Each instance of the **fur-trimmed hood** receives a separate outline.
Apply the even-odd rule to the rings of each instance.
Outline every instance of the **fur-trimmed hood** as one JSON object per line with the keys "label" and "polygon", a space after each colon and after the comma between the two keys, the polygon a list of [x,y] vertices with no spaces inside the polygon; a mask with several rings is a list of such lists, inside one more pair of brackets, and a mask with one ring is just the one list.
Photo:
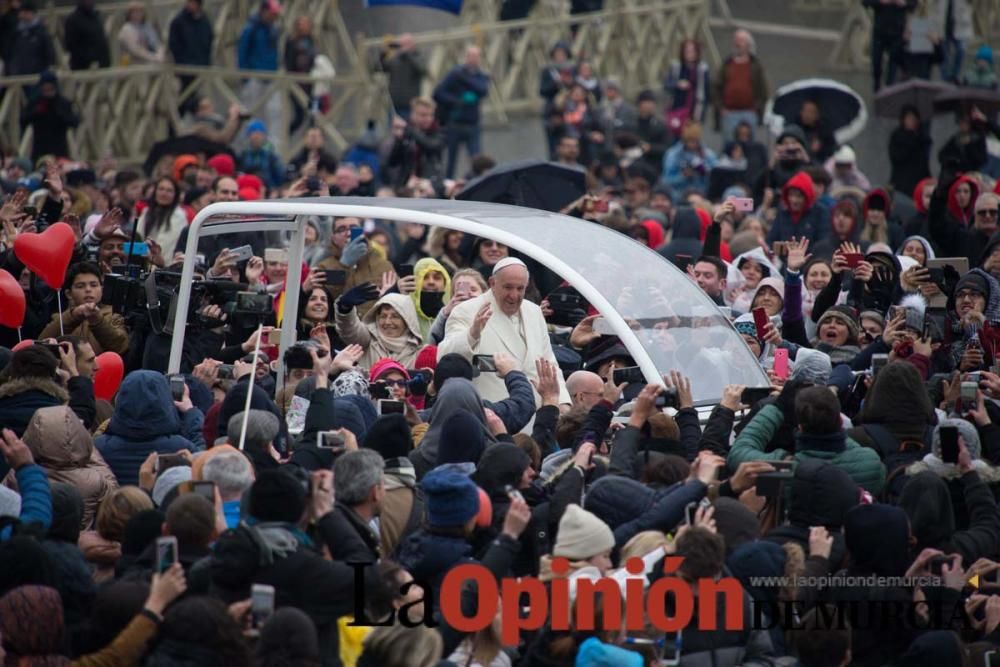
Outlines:
{"label": "fur-trimmed hood", "polygon": [[39,391],[50,395],[64,403],[68,402],[69,396],[68,391],[53,380],[39,377],[21,377],[8,380],[0,385],[0,399],[7,398],[31,391]]}
{"label": "fur-trimmed hood", "polygon": [[[908,466],[905,471],[908,476],[914,476],[923,472],[932,472],[947,481],[960,479],[961,475],[957,465],[943,462],[940,458],[933,454],[927,454],[923,459]],[[995,467],[980,459],[972,460],[972,465],[982,481],[988,484],[1000,483],[1000,467]]]}

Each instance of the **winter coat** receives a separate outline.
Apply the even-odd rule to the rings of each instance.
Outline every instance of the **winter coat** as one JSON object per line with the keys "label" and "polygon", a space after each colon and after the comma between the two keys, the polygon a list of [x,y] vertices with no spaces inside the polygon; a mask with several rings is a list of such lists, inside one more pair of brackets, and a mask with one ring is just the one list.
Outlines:
{"label": "winter coat", "polygon": [[248,20],[240,36],[238,44],[238,67],[245,70],[278,71],[278,44],[280,33],[275,23],[268,24],[261,20],[260,14],[254,14]]}
{"label": "winter coat", "polygon": [[[69,399],[67,390],[52,380],[33,377],[11,379],[0,385],[0,424],[4,428],[10,428],[19,438],[25,432],[36,410],[41,408],[66,404]],[[6,469],[2,472],[6,475]]]}
{"label": "winter coat", "polygon": [[904,6],[883,3],[879,0],[863,0],[863,6],[873,9],[873,33],[881,37],[901,41],[906,27],[907,15],[916,8],[917,0],[907,0]]}
{"label": "winter coat", "polygon": [[[683,143],[678,142],[665,153],[662,168],[663,178],[670,187],[676,192],[683,192],[689,189],[693,189],[699,192],[704,192],[708,184],[708,174],[716,166],[717,160],[716,153],[703,145],[700,152],[693,152],[688,150]],[[687,176],[684,172],[687,168],[693,173]]]}
{"label": "winter coat", "polygon": [[70,69],[75,70],[89,69],[95,63],[101,68],[110,67],[110,50],[108,40],[103,25],[102,18],[96,9],[81,4],[67,17],[64,28],[64,44],[70,56]]}
{"label": "winter coat", "polygon": [[44,469],[50,481],[70,484],[78,490],[83,500],[83,511],[80,529],[85,529],[91,525],[100,504],[118,485],[114,475],[93,444],[93,440],[78,418],[67,406],[41,408],[36,412],[22,438],[32,452],[35,462]]}
{"label": "winter coat", "polygon": [[205,14],[201,12],[197,17],[185,9],[179,12],[170,23],[168,41],[169,49],[175,63],[181,65],[211,66],[212,62],[212,45],[214,37],[214,33],[211,22]]}
{"label": "winter coat", "polygon": [[421,479],[426,473],[438,465],[438,457],[442,442],[442,436],[444,425],[451,416],[462,410],[469,412],[481,423],[482,437],[488,445],[496,441],[488,427],[484,410],[483,402],[471,381],[464,378],[450,378],[440,389],[428,420],[429,427],[420,442],[419,446],[411,452],[409,458],[414,464],[417,480]]}
{"label": "winter coat", "polygon": [[138,484],[138,470],[150,453],[175,453],[183,449],[193,452],[203,449],[204,442],[201,433],[204,417],[199,409],[193,407],[181,416],[174,405],[166,377],[157,372],[141,370],[130,373],[120,387],[114,413],[104,434],[96,438],[96,446],[121,486]]}
{"label": "winter coat", "polygon": [[18,21],[13,31],[11,43],[7,45],[0,45],[4,50],[5,66],[4,73],[8,76],[38,74],[53,67],[56,63],[56,56],[52,39],[41,18],[37,17],[29,24],[22,27]]}
{"label": "winter coat", "polygon": [[123,318],[113,312],[112,307],[107,305],[100,305],[98,320],[92,324],[89,320],[76,318],[73,314],[71,308],[65,308],[62,317],[62,328],[60,328],[59,313],[54,314],[52,319],[37,337],[42,339],[61,336],[64,330],[66,335],[79,336],[91,345],[96,355],[108,351],[114,352],[124,356],[128,349],[129,337]]}
{"label": "winter coat", "polygon": [[69,99],[58,93],[50,98],[38,94],[29,102],[22,114],[22,127],[32,126],[33,130],[32,160],[36,161],[43,155],[54,155],[58,157],[69,157],[69,148],[67,134],[68,130],[79,125],[80,119]]}
{"label": "winter coat", "polygon": [[[338,305],[334,305],[336,329],[338,334],[346,345],[357,344],[364,348],[366,354],[357,362],[361,367],[370,368],[378,360],[384,358],[392,358],[406,367],[412,367],[423,344],[420,327],[412,301],[408,296],[396,293],[389,293],[380,298],[363,318],[359,318],[356,307],[346,313],[342,313]],[[389,339],[381,333],[376,322],[377,313],[384,304],[393,308],[405,322],[408,331],[403,336],[396,339]]]}
{"label": "winter coat", "polygon": [[[688,107],[692,110],[690,118],[704,124],[710,87],[709,82],[709,66],[707,62],[701,61],[696,65],[693,72],[688,64],[677,61],[672,61],[664,85],[664,90],[671,95],[670,110],[676,110]],[[683,79],[692,84],[687,90],[681,89],[676,85]],[[693,94],[693,99],[689,98]]]}
{"label": "winter coat", "polygon": [[418,526],[423,514],[423,504],[418,499],[418,494],[415,470],[408,458],[386,460],[385,477],[386,494],[383,499],[379,522],[380,534],[380,543],[384,554],[392,554],[401,541],[409,535],[408,529],[411,524],[411,515],[414,511],[414,504],[418,503],[415,527]]}
{"label": "winter coat", "polygon": [[[754,100],[754,109],[749,109],[756,112],[761,119],[764,113],[764,109],[769,93],[769,85],[764,67],[760,60],[751,54],[750,59],[751,83]],[[716,115],[715,120],[717,129],[721,121],[721,112],[725,110],[723,106],[723,94],[727,81],[727,70],[733,58],[730,57],[720,66],[712,80],[712,104]],[[724,137],[724,140],[728,140],[732,137]]]}
{"label": "winter coat", "polygon": [[338,501],[331,512],[326,515],[317,523],[318,537],[323,540],[333,560],[344,562],[376,562],[381,556],[381,552],[378,534],[372,528],[370,524],[357,514],[354,510]]}
{"label": "winter coat", "polygon": [[445,146],[445,140],[442,132],[436,126],[424,131],[408,124],[402,136],[393,140],[386,165],[386,170],[391,176],[391,182],[400,187],[404,186],[412,176],[436,181],[442,177],[443,173],[442,159]]}
{"label": "winter coat", "polygon": [[433,94],[434,101],[439,105],[438,116],[443,119],[445,125],[479,126],[480,121],[480,112],[481,100],[488,95],[490,82],[489,75],[478,69],[474,71],[463,65],[459,65],[450,70],[445,77],[435,88]]}
{"label": "winter coat", "polygon": [[913,192],[918,182],[930,175],[929,160],[932,141],[929,135],[922,130],[910,131],[900,126],[895,129],[890,136],[889,147],[889,154],[891,165],[890,183],[895,191],[908,194]]}
{"label": "winter coat", "polygon": [[[371,250],[352,267],[343,264],[340,260],[340,250],[331,246],[331,253],[317,263],[316,268],[328,270],[344,270],[348,274],[344,286],[327,285],[326,289],[334,300],[339,297],[342,293],[367,282],[380,286],[383,274],[394,269],[393,264],[375,250]],[[362,318],[374,305],[376,301],[371,301],[357,307],[358,315]]]}
{"label": "winter coat", "polygon": [[[791,178],[782,186],[781,195],[783,206],[779,207],[777,215],[767,236],[768,245],[780,240],[788,240],[792,238],[809,238],[811,242],[819,241],[829,234],[829,211],[816,201],[815,189],[811,178],[804,172],[799,172]],[[804,209],[798,214],[794,214],[789,210],[787,195],[790,188],[798,189],[805,195]]]}
{"label": "winter coat", "polygon": [[[885,480],[885,470],[877,454],[863,447],[842,433],[822,436],[799,434],[794,455],[796,462],[811,459],[828,460],[845,470],[857,484],[876,496],[881,491]],[[730,469],[735,470],[740,463],[758,460],[770,461],[783,459],[792,454],[784,449],[767,450],[769,443],[784,421],[782,410],[777,405],[769,405],[760,410],[734,441],[727,460]]]}

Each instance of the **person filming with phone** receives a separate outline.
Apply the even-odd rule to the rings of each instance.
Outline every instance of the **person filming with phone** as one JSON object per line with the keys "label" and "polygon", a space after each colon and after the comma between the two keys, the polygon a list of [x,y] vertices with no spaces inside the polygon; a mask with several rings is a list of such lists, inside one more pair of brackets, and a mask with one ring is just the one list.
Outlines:
{"label": "person filming with phone", "polygon": [[[449,353],[457,353],[467,358],[503,351],[511,355],[532,381],[538,382],[535,360],[541,357],[557,365],[548,335],[546,322],[539,306],[524,299],[530,276],[526,265],[520,259],[508,257],[495,264],[490,281],[490,290],[457,306],[448,319],[445,338],[438,347],[438,360]],[[474,382],[483,400],[498,401],[507,397],[507,391],[503,381],[495,372],[481,372]],[[561,375],[558,375],[560,404],[571,405],[571,399]],[[536,394],[536,405],[540,403]]]}

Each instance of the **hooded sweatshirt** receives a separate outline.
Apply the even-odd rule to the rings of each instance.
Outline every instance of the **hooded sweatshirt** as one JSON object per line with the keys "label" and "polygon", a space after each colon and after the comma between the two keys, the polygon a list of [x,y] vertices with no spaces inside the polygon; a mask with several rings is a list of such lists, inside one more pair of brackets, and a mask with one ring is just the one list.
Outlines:
{"label": "hooded sweatshirt", "polygon": [[[964,227],[970,226],[974,220],[975,202],[978,197],[980,188],[977,182],[968,176],[962,175],[952,183],[948,191],[947,200],[947,210],[949,215],[953,222],[957,223]],[[968,183],[971,190],[968,206],[963,209],[959,204],[956,193],[959,185],[963,183]]]}
{"label": "hooded sweatshirt", "polygon": [[83,499],[83,513],[79,528],[84,530],[90,526],[99,505],[118,485],[114,475],[94,446],[92,437],[71,409],[66,406],[55,406],[37,410],[22,438],[31,450],[35,462],[45,470],[50,481],[70,484],[79,491]]}
{"label": "hooded sweatshirt", "polygon": [[[768,244],[793,238],[807,238],[812,242],[817,242],[829,234],[829,211],[816,201],[816,196],[813,182],[806,172],[800,171],[785,183],[781,191],[781,205],[767,238]],[[791,212],[788,201],[788,194],[791,189],[799,190],[805,197],[802,209],[798,212]]]}
{"label": "hooded sweatshirt", "polygon": [[914,235],[918,235],[929,239],[930,233],[928,222],[928,208],[924,206],[922,194],[925,187],[931,187],[933,190],[935,183],[935,179],[928,177],[919,181],[914,188],[912,194],[912,198],[917,212],[907,220],[904,227],[904,233],[909,236]]}
{"label": "hooded sweatshirt", "polygon": [[416,312],[423,342],[431,343],[430,332],[438,312],[426,313],[420,308],[422,289],[425,276],[432,271],[436,271],[442,274],[445,280],[442,304],[447,305],[451,298],[451,278],[448,271],[437,260],[430,258],[422,258],[414,266],[414,275],[416,283],[416,289],[410,296]]}
{"label": "hooded sweatshirt", "polygon": [[[862,235],[864,239],[873,242],[881,241],[888,243],[893,248],[898,247],[903,237],[902,231],[897,223],[891,218],[892,210],[892,200],[888,193],[880,188],[874,188],[866,195],[862,203],[862,218],[865,222],[865,227]],[[885,231],[884,239],[875,235],[875,228],[868,221],[868,213],[874,206],[876,200],[881,200],[881,209],[884,213],[886,219],[884,223]]]}
{"label": "hooded sweatshirt", "polygon": [[128,374],[120,387],[114,413],[104,434],[95,439],[97,448],[121,485],[134,485],[138,483],[138,471],[145,459],[154,451],[161,454],[175,453],[182,449],[198,451],[195,441],[199,441],[204,416],[199,409],[192,408],[180,416],[171,396],[168,381],[164,375],[154,371],[139,370]]}
{"label": "hooded sweatshirt", "polygon": [[[365,350],[365,354],[358,362],[359,366],[369,368],[381,358],[392,358],[408,368],[412,366],[423,344],[423,335],[417,312],[410,297],[396,293],[389,293],[380,298],[376,303],[365,315],[363,319],[359,319],[357,308],[353,308],[347,313],[342,313],[338,307],[334,307],[336,327],[339,334],[345,344],[360,344]],[[377,314],[383,305],[391,306],[404,320],[406,330],[402,336],[393,338],[383,335],[376,323]]]}
{"label": "hooded sweatshirt", "polygon": [[[887,365],[879,372],[867,393],[862,411],[854,420],[858,426],[849,430],[847,434],[861,444],[876,449],[883,460],[892,452],[881,451],[877,441],[863,425],[877,425],[888,431],[897,442],[910,441],[924,442],[929,427],[937,424],[937,417],[919,372],[912,364],[905,362],[895,362]],[[929,448],[931,443],[923,442]]]}
{"label": "hooded sweatshirt", "polygon": [[701,222],[695,210],[687,205],[677,209],[674,219],[672,240],[659,250],[660,254],[675,264],[678,264],[678,255],[688,255],[693,262],[702,254],[702,244],[700,240],[701,232]]}
{"label": "hooded sweatshirt", "polygon": [[923,472],[909,478],[899,499],[899,504],[909,518],[912,533],[917,541],[914,555],[924,548],[940,549],[945,553],[960,553],[964,563],[972,563],[982,557],[994,557],[1000,550],[1000,516],[993,494],[975,471],[964,473],[961,479],[964,489],[966,504],[970,518],[969,530],[956,531],[953,507],[950,493],[946,482],[933,472]]}
{"label": "hooded sweatshirt", "polygon": [[496,442],[488,428],[482,401],[473,383],[465,378],[453,377],[446,382],[440,391],[431,412],[428,429],[418,447],[410,453],[410,458],[414,465],[418,480],[437,465],[438,451],[445,424],[449,417],[461,410],[471,413],[480,423],[486,438],[490,442]]}

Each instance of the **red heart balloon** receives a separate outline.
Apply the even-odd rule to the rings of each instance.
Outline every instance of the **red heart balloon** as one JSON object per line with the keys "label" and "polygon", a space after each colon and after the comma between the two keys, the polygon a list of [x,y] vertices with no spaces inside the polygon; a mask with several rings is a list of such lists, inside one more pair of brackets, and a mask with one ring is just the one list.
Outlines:
{"label": "red heart balloon", "polygon": [[111,401],[122,382],[124,374],[124,364],[121,356],[112,351],[106,351],[96,357],[97,369],[94,379],[94,393],[97,398]]}
{"label": "red heart balloon", "polygon": [[25,339],[17,343],[12,349],[11,347],[12,352],[16,352],[21,349],[28,347],[34,344],[34,339]]}
{"label": "red heart balloon", "polygon": [[26,305],[24,292],[18,282],[8,271],[0,269],[0,325],[18,329],[23,323]]}
{"label": "red heart balloon", "polygon": [[16,257],[53,289],[58,289],[62,287],[76,241],[72,228],[68,224],[60,222],[51,225],[42,233],[27,233],[18,235],[14,242],[14,250]]}

